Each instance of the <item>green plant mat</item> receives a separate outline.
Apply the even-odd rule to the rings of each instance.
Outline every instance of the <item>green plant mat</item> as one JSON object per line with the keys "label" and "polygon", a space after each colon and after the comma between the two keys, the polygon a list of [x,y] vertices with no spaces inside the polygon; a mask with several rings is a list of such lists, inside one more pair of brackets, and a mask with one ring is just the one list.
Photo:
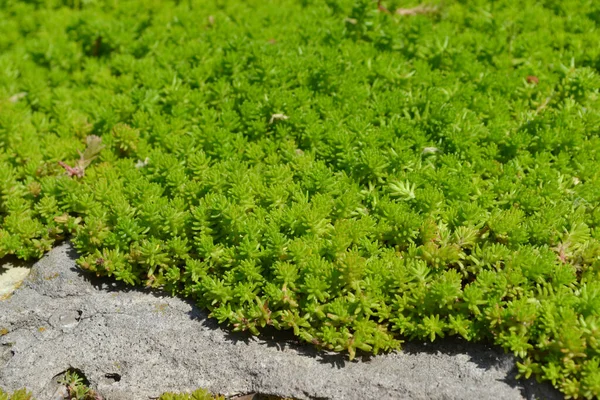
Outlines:
{"label": "green plant mat", "polygon": [[6,393],[0,388],[0,400],[33,400],[33,398],[31,394],[24,389],[18,390],[10,394]]}
{"label": "green plant mat", "polygon": [[85,271],[190,297],[231,328],[257,334],[265,326],[292,330],[300,340],[334,351],[377,353],[400,348],[401,341],[459,335],[467,340],[493,342],[518,356],[520,375],[549,381],[567,396],[591,398],[600,395],[600,103],[600,2],[591,0],[447,1],[425,5],[400,1],[310,0],[188,1],[0,0],[0,257],[38,258],[58,241],[70,237],[82,257],[78,262]]}

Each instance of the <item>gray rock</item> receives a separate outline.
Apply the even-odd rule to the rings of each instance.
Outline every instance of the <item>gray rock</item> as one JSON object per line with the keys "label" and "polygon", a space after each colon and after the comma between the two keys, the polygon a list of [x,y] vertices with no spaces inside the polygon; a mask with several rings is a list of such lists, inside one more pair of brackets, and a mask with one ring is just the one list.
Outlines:
{"label": "gray rock", "polygon": [[56,398],[58,387],[57,380],[67,369],[76,369],[83,373],[94,389],[108,400],[155,398],[165,391],[191,391],[200,387],[227,395],[253,392],[307,399],[484,399],[562,398],[559,394],[547,385],[515,380],[514,359],[497,349],[457,340],[436,341],[432,344],[408,343],[402,351],[350,362],[343,355],[315,351],[312,347],[297,344],[292,337],[279,334],[259,339],[223,329],[188,301],[154,292],[128,289],[106,280],[90,278],[76,267],[74,260],[77,256],[68,243],[57,247],[32,267],[31,274],[10,298],[0,302],[0,328],[5,334],[0,337],[0,387],[11,391],[25,386],[40,400]]}
{"label": "gray rock", "polygon": [[0,266],[0,300],[4,300],[9,297],[19,287],[23,281],[30,273],[30,268],[20,265],[15,265],[12,263],[7,262],[5,265]]}

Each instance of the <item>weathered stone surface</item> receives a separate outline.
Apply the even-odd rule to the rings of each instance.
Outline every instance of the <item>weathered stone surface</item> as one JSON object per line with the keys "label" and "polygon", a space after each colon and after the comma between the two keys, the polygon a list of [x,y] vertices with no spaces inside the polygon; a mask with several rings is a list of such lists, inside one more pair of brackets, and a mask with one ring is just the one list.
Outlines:
{"label": "weathered stone surface", "polygon": [[3,300],[7,298],[20,286],[24,279],[28,276],[30,272],[30,268],[25,267],[17,265],[8,264],[0,266],[0,300]]}
{"label": "weathered stone surface", "polygon": [[228,332],[187,301],[155,293],[127,289],[109,282],[90,279],[78,270],[74,262],[76,255],[68,244],[62,244],[33,266],[31,274],[13,295],[0,303],[0,351],[0,387],[11,391],[25,386],[41,400],[55,398],[57,391],[56,377],[72,367],[84,373],[93,388],[109,400],[149,399],[167,391],[189,391],[201,387],[228,395],[256,392],[308,399],[483,399],[562,398],[547,385],[516,381],[513,358],[495,349],[455,340],[442,341],[431,344],[406,344],[403,351],[350,362],[343,355],[317,352],[312,347],[297,345],[291,337],[259,339]]}

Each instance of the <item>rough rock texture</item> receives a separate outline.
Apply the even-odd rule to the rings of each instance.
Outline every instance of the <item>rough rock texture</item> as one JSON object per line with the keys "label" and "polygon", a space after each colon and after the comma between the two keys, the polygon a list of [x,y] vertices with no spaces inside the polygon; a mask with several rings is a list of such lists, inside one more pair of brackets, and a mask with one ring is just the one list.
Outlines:
{"label": "rough rock texture", "polygon": [[8,263],[5,265],[0,266],[0,300],[3,300],[7,298],[13,293],[15,289],[19,287],[24,279],[28,276],[30,272],[30,268],[25,267],[20,264],[15,265],[12,263]]}
{"label": "rough rock texture", "polygon": [[39,400],[52,399],[57,389],[56,378],[71,367],[84,373],[92,387],[109,400],[149,399],[167,391],[189,391],[201,387],[227,395],[255,392],[307,399],[482,399],[562,398],[549,386],[515,380],[514,360],[496,349],[459,341],[442,341],[431,344],[406,344],[403,351],[350,362],[343,355],[317,352],[313,348],[296,344],[292,337],[259,339],[231,333],[219,326],[189,302],[157,293],[126,289],[104,280],[91,279],[77,269],[74,260],[77,256],[68,244],[62,244],[33,266],[31,274],[9,299],[0,302],[0,387],[10,391],[26,386]]}

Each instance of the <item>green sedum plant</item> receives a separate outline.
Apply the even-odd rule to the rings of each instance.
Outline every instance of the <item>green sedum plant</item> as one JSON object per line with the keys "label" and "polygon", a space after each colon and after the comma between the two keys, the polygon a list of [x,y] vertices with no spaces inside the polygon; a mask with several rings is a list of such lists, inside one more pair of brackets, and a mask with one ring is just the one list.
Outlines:
{"label": "green sedum plant", "polygon": [[214,396],[208,392],[203,389],[199,389],[189,394],[185,393],[163,393],[159,398],[159,400],[226,400],[223,396],[218,395]]}
{"label": "green sedum plant", "polygon": [[423,6],[365,0],[313,1],[140,1],[0,0],[0,223],[0,257],[38,258],[58,241],[70,237],[81,256],[77,264],[91,273],[192,298],[214,318],[236,330],[258,334],[265,326],[292,330],[299,339],[323,349],[347,352],[352,359],[359,351],[376,353],[400,348],[402,341],[456,335],[470,341],[490,341],[517,355],[520,376],[549,381],[569,398],[592,398],[600,395],[600,178],[599,47],[600,3],[591,0],[543,1],[450,1]]}
{"label": "green sedum plant", "polygon": [[24,389],[18,390],[10,394],[7,393],[0,389],[0,399],[3,400],[32,400],[32,397],[30,393],[29,393]]}
{"label": "green sedum plant", "polygon": [[101,396],[97,394],[94,390],[88,387],[86,380],[82,375],[81,378],[77,372],[69,370],[58,381],[58,383],[65,386],[66,392],[66,397],[70,400],[102,400]]}

